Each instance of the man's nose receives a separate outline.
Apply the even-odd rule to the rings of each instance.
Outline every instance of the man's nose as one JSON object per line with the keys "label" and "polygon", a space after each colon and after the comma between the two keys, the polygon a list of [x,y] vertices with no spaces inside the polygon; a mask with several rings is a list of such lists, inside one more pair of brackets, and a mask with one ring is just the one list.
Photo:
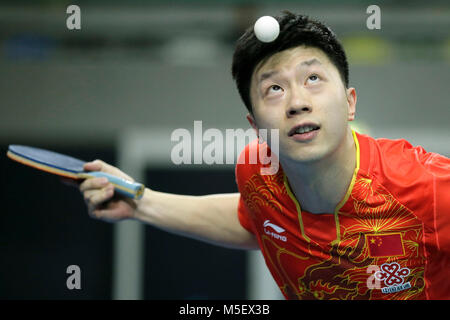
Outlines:
{"label": "man's nose", "polygon": [[296,89],[291,92],[291,96],[289,102],[286,112],[287,117],[291,117],[301,113],[310,112],[312,111],[312,108],[310,100],[308,99],[306,95],[302,94],[301,89]]}

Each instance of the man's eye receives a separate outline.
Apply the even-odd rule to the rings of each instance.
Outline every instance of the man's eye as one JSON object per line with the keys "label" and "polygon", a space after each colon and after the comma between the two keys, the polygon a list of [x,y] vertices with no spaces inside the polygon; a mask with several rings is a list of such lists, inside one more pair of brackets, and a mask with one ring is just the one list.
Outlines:
{"label": "man's eye", "polygon": [[310,75],[307,80],[308,83],[317,83],[320,79],[317,75],[313,74],[314,75]]}
{"label": "man's eye", "polygon": [[279,86],[277,85],[273,85],[269,87],[267,91],[267,93],[279,92],[283,89]]}

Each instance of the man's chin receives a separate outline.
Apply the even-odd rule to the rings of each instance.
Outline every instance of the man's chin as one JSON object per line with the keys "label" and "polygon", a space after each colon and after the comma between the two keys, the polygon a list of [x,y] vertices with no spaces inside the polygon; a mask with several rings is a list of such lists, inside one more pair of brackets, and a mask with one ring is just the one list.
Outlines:
{"label": "man's chin", "polygon": [[307,164],[312,164],[321,160],[325,157],[324,156],[323,154],[319,152],[313,152],[312,150],[308,152],[293,152],[286,154],[280,154],[280,157],[281,161],[285,160],[290,163],[295,163],[309,165]]}

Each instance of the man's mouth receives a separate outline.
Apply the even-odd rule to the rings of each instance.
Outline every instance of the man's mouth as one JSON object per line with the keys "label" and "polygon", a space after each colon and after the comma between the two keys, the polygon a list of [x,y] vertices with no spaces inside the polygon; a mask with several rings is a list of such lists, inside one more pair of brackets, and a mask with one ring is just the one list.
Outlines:
{"label": "man's mouth", "polygon": [[299,141],[307,141],[312,139],[317,135],[319,130],[320,130],[320,125],[318,125],[314,123],[303,123],[305,124],[301,124],[294,127],[289,131],[288,136],[293,138],[294,140]]}
{"label": "man's mouth", "polygon": [[296,134],[302,134],[317,130],[321,129],[320,128],[320,126],[312,123],[308,123],[306,124],[298,125],[294,127],[289,131],[288,136],[290,136],[290,137]]}

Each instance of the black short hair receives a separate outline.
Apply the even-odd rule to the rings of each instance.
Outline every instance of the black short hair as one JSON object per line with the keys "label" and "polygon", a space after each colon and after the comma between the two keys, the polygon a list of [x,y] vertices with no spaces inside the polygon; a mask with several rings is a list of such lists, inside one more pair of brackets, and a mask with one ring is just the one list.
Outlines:
{"label": "black short hair", "polygon": [[333,31],[324,24],[307,16],[284,11],[281,16],[273,17],[279,22],[280,28],[280,33],[275,41],[268,43],[264,43],[258,40],[255,35],[253,29],[253,25],[247,29],[243,35],[237,40],[232,65],[232,76],[235,81],[240,95],[249,112],[252,113],[252,108],[250,96],[250,88],[251,78],[255,68],[261,61],[279,52],[299,46],[315,47],[323,51],[337,68],[340,74],[346,88],[348,88],[349,82],[349,74],[347,58],[343,48]]}

